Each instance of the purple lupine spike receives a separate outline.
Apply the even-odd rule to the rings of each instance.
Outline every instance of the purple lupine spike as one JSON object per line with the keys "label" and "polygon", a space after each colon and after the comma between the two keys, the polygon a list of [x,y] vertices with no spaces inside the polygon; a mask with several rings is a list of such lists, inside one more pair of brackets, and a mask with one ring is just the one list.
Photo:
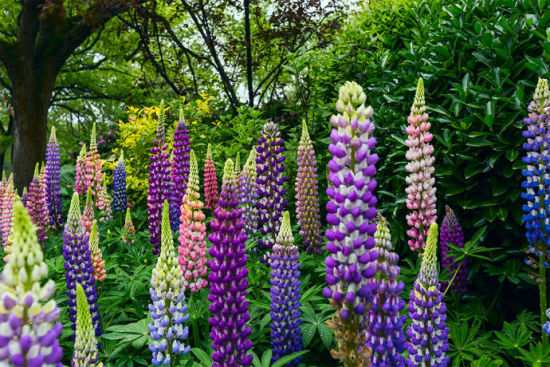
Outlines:
{"label": "purple lupine spike", "polygon": [[55,127],[52,127],[49,143],[47,145],[46,155],[45,176],[49,218],[50,225],[54,228],[60,227],[62,223],[62,210],[61,187],[61,171],[60,148],[56,138],[56,132]]}
{"label": "purple lupine spike", "polygon": [[43,243],[47,240],[47,229],[49,222],[48,208],[46,196],[46,189],[40,176],[38,163],[35,168],[34,176],[29,185],[29,186],[25,202],[30,215],[33,222],[37,228],[37,235],[40,242]]}
{"label": "purple lupine spike", "polygon": [[[302,333],[300,327],[300,319],[301,315],[300,306],[300,268],[298,247],[294,243],[288,211],[284,211],[281,227],[275,244],[272,249],[272,253],[269,259],[271,270],[271,334],[273,354],[272,358],[274,362],[285,356],[302,350]],[[298,366],[301,359],[297,358],[287,364],[287,366]]]}
{"label": "purple lupine spike", "polygon": [[96,283],[93,274],[94,269],[93,267],[88,233],[84,229],[81,224],[81,214],[78,193],[74,192],[65,227],[64,234],[63,254],[65,262],[64,262],[70,321],[71,319],[73,331],[76,329],[76,283],[81,284],[85,291],[93,321],[96,336],[99,337],[101,332],[99,312],[97,306],[97,298]]}
{"label": "purple lupine spike", "polygon": [[400,269],[398,264],[399,256],[394,250],[391,240],[391,235],[385,218],[380,215],[375,235],[376,247],[378,253],[376,282],[376,287],[366,322],[366,343],[371,352],[371,367],[405,367],[405,360],[401,354],[405,349],[405,335],[403,329],[406,316],[400,314],[405,304],[401,297],[405,285],[398,280]]}
{"label": "purple lupine spike", "polygon": [[257,231],[257,196],[256,181],[257,177],[256,168],[256,150],[252,149],[239,177],[240,187],[240,202],[243,213],[244,222],[246,234],[250,237]]}
{"label": "purple lupine spike", "polygon": [[113,209],[113,212],[120,213],[125,213],[127,208],[127,197],[126,170],[124,158],[124,154],[122,151],[118,161],[113,174],[113,201],[112,205]]}
{"label": "purple lupine spike", "polygon": [[182,201],[185,194],[189,175],[190,165],[190,142],[189,131],[185,123],[182,110],[180,110],[180,117],[174,133],[174,138],[172,155],[171,168],[172,187],[170,191],[170,214],[172,229],[175,230],[179,227]]}
{"label": "purple lupine spike", "polygon": [[218,185],[216,169],[213,159],[212,155],[211,144],[208,144],[206,158],[204,162],[204,169],[203,173],[204,177],[204,191],[205,207],[213,211],[216,206],[218,198]]}
{"label": "purple lupine spike", "polygon": [[258,228],[262,236],[258,242],[261,247],[270,251],[275,241],[280,224],[282,215],[287,206],[287,201],[285,197],[286,191],[284,187],[287,178],[284,174],[285,167],[284,144],[278,125],[269,120],[264,126],[256,148],[257,187],[258,197],[257,201],[258,217]]}
{"label": "purple lupine spike", "polygon": [[249,303],[246,298],[248,285],[248,272],[246,266],[247,258],[245,244],[247,238],[242,221],[242,211],[238,207],[239,203],[237,182],[234,173],[233,161],[229,160],[225,163],[222,191],[210,225],[212,230],[209,239],[212,243],[209,253],[212,257],[209,261],[209,267],[211,271],[208,277],[210,288],[208,298],[210,302],[209,309],[211,316],[209,320],[211,328],[210,335],[212,342],[212,367],[245,367],[250,366],[253,357],[249,352],[253,346],[250,338],[251,330],[248,324],[250,317],[248,309]]}
{"label": "purple lupine spike", "polygon": [[164,106],[161,102],[155,145],[150,149],[149,182],[147,203],[148,207],[148,223],[153,253],[157,256],[160,252],[161,228],[161,222],[162,206],[164,201],[168,200],[170,188],[170,165],[167,145],[165,144],[164,113]]}
{"label": "purple lupine spike", "polygon": [[431,366],[436,367],[446,367],[449,363],[449,358],[446,354],[448,347],[448,330],[446,324],[446,308],[442,293],[439,288],[437,264],[437,249],[438,225],[434,222],[429,228],[426,246],[423,253],[420,271],[411,291],[409,299],[409,314],[411,323],[407,331],[408,341],[407,349],[409,353],[407,367],[416,367]]}
{"label": "purple lupine spike", "polygon": [[14,222],[12,236],[12,252],[7,256],[7,260],[0,277],[0,366],[29,367],[62,367],[61,361],[63,353],[59,343],[62,326],[59,322],[60,311],[54,299],[55,284],[52,280],[48,280],[48,267],[44,260],[44,255],[37,239],[35,227],[20,201],[16,199],[14,206]]}
{"label": "purple lupine spike", "polygon": [[323,290],[324,296],[330,300],[337,313],[329,324],[335,331],[337,350],[333,351],[333,356],[341,360],[344,366],[368,366],[369,353],[365,345],[364,330],[361,325],[367,309],[366,298],[370,296],[374,287],[372,281],[377,269],[377,254],[374,236],[376,228],[375,218],[377,214],[375,190],[377,185],[375,178],[378,157],[374,152],[376,140],[373,134],[375,128],[372,121],[373,109],[365,106],[366,96],[361,87],[356,82],[346,82],[340,89],[336,108],[339,114],[331,117],[332,130],[329,148],[332,158],[329,164],[329,179],[327,211],[327,220],[329,227],[326,233],[329,255],[326,259],[326,280],[328,287]]}
{"label": "purple lupine spike", "polygon": [[[442,268],[447,270],[451,277],[455,277],[452,281],[452,288],[457,291],[462,293],[466,291],[467,283],[467,277],[468,273],[466,260],[463,260],[459,265],[449,253],[449,244],[452,244],[460,248],[464,248],[464,237],[462,228],[453,210],[448,206],[446,206],[446,214],[441,224],[440,237],[440,259]],[[447,284],[441,284],[446,288]]]}
{"label": "purple lupine spike", "polygon": [[309,134],[306,121],[304,119],[303,123],[302,134],[298,148],[297,157],[297,175],[295,184],[296,198],[296,209],[297,219],[300,226],[300,232],[307,251],[311,253],[320,253],[321,235],[320,210],[319,205],[319,197],[317,179],[317,166],[314,148],[311,140]]}

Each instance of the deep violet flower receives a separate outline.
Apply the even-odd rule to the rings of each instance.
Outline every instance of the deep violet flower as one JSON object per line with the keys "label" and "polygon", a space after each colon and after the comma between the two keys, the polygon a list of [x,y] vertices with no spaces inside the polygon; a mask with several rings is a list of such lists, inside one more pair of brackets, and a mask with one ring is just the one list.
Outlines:
{"label": "deep violet flower", "polygon": [[234,173],[233,161],[229,160],[225,164],[221,194],[210,225],[211,231],[209,239],[212,243],[210,250],[211,259],[209,263],[210,272],[208,278],[210,286],[210,292],[208,298],[210,302],[209,309],[211,316],[209,320],[211,328],[210,335],[212,342],[212,367],[245,367],[250,366],[253,357],[249,352],[252,348],[252,343],[250,339],[251,330],[248,324],[250,318],[248,309],[249,303],[246,299],[248,286],[246,262],[247,258],[245,244],[247,237],[243,227],[242,212],[238,207],[239,203],[237,182]]}
{"label": "deep violet flower", "polygon": [[[440,233],[440,260],[442,268],[448,272],[452,278],[452,288],[459,292],[465,292],[467,285],[467,278],[468,272],[466,259],[459,263],[458,264],[449,252],[449,245],[452,244],[460,248],[464,248],[464,237],[462,228],[453,210],[448,206],[446,206],[446,214],[442,222]],[[448,284],[441,284],[446,288]]]}
{"label": "deep violet flower", "polygon": [[126,170],[124,158],[124,154],[125,153],[121,152],[120,156],[115,168],[113,175],[113,203],[112,208],[114,213],[125,213],[127,208],[127,193]]}
{"label": "deep violet flower", "polygon": [[45,172],[45,177],[49,217],[49,224],[54,228],[59,227],[62,223],[62,217],[61,180],[61,169],[60,148],[56,138],[56,132],[55,127],[52,127],[49,142],[47,145],[46,153]]}
{"label": "deep violet flower", "polygon": [[240,190],[240,204],[243,211],[243,217],[246,234],[250,237],[257,231],[257,194],[256,181],[257,177],[256,168],[256,150],[252,149],[244,166],[239,176]]}
{"label": "deep violet flower", "polygon": [[76,316],[76,325],[74,349],[71,365],[71,367],[103,367],[102,363],[98,361],[99,356],[96,337],[94,331],[93,322],[86,294],[81,284],[77,284],[76,289],[76,305],[77,309]]}
{"label": "deep violet flower", "polygon": [[218,183],[217,179],[216,168],[212,156],[211,144],[208,144],[206,158],[204,162],[204,189],[205,207],[213,211],[216,206],[218,198]]}
{"label": "deep violet flower", "polygon": [[185,194],[189,175],[190,163],[190,142],[189,131],[185,123],[182,110],[180,110],[180,116],[174,134],[174,138],[171,165],[171,170],[172,186],[170,192],[170,214],[173,231],[179,227],[180,219],[180,211],[183,198]]}

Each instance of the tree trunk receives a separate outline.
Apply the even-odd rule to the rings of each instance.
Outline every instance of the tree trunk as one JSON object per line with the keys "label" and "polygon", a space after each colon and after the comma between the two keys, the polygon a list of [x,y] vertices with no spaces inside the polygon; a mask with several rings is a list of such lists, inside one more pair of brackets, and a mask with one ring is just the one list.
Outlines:
{"label": "tree trunk", "polygon": [[251,38],[250,15],[250,0],[244,0],[243,3],[244,8],[245,34],[246,60],[246,66],[248,97],[248,102],[249,106],[254,107],[254,96],[253,81],[252,58],[252,47]]}

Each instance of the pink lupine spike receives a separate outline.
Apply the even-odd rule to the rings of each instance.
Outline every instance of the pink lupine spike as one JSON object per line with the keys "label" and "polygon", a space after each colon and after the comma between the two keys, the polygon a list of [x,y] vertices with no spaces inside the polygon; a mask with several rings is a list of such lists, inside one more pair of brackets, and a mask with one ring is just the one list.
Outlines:
{"label": "pink lupine spike", "polygon": [[86,156],[85,167],[85,184],[86,190],[91,187],[92,191],[92,195],[96,200],[96,204],[97,208],[102,211],[105,210],[105,204],[103,200],[97,200],[98,196],[102,194],[101,192],[103,183],[103,171],[102,173],[103,162],[100,157],[96,140],[96,124],[94,123],[92,127],[89,149]]}
{"label": "pink lupine spike", "polygon": [[83,144],[76,163],[75,170],[75,179],[74,190],[80,195],[84,195],[87,191],[85,174],[86,170],[86,157],[87,153],[86,148],[86,144]]}
{"label": "pink lupine spike", "polygon": [[218,184],[217,179],[216,168],[212,156],[211,144],[208,144],[207,153],[206,158],[204,164],[204,190],[205,206],[211,210],[214,210],[216,206],[218,198]]}
{"label": "pink lupine spike", "polygon": [[39,172],[39,165],[36,164],[34,176],[29,185],[27,196],[25,202],[26,207],[33,223],[36,227],[38,240],[42,243],[47,239],[47,229],[49,221],[48,210],[46,198],[46,188]]}
{"label": "pink lupine spike", "polygon": [[90,234],[94,220],[95,216],[94,210],[94,206],[91,187],[89,187],[87,193],[85,205],[81,218],[81,225],[89,235]]}

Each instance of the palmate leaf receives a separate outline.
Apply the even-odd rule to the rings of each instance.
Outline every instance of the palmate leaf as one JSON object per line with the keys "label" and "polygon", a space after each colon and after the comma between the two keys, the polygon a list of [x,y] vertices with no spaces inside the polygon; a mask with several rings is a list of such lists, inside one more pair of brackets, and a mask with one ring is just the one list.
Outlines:
{"label": "palmate leaf", "polygon": [[527,366],[538,367],[543,367],[550,366],[550,345],[538,343],[539,344],[531,345],[528,351],[524,350],[521,350],[519,358],[520,359],[525,362]]}
{"label": "palmate leaf", "polygon": [[200,366],[205,367],[209,367],[212,365],[212,361],[209,354],[207,353],[203,350],[199,348],[192,348],[191,351],[194,356],[200,361]]}
{"label": "palmate leaf", "polygon": [[481,334],[481,322],[475,322],[469,323],[467,322],[449,322],[450,340],[450,346],[449,355],[451,359],[453,367],[468,366],[475,360],[481,357],[490,349],[488,346],[488,341],[491,335],[490,333]]}
{"label": "palmate leaf", "polygon": [[503,330],[499,332],[495,332],[496,342],[500,347],[506,350],[518,350],[522,347],[529,343],[532,335],[532,332],[528,329],[526,325],[516,320],[512,323],[504,322]]}

